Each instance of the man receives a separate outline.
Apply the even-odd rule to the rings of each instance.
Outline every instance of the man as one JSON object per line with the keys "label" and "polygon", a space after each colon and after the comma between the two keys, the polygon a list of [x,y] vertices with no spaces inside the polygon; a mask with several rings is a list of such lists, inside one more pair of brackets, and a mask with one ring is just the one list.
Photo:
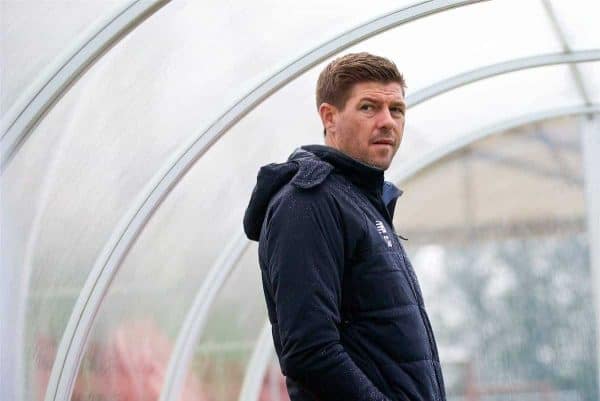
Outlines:
{"label": "man", "polygon": [[325,145],[304,146],[292,154],[286,163],[269,165],[262,167],[244,219],[245,232],[250,239],[259,241],[259,258],[264,290],[275,347],[292,401],[318,400],[371,401],[445,401],[445,393],[436,345],[416,277],[393,226],[392,219],[396,201],[401,192],[382,178],[401,142],[405,121],[404,80],[394,64],[387,59],[359,52],[336,59],[323,70],[317,82],[317,106],[325,131]]}

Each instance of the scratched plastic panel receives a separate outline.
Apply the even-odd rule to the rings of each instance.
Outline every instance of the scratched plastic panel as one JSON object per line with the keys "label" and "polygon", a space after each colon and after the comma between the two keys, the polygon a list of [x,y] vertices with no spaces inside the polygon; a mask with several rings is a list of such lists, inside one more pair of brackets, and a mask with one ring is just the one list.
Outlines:
{"label": "scratched plastic panel", "polygon": [[[120,400],[157,400],[168,377],[168,368],[180,333],[197,293],[203,286],[210,272],[219,267],[218,262],[241,227],[241,218],[230,204],[240,200],[228,194],[230,185],[235,192],[235,183],[225,181],[214,169],[217,154],[225,150],[218,143],[184,178],[156,212],[125,259],[101,305],[87,344],[71,400],[115,399]],[[244,310],[231,305],[221,322],[227,323]],[[237,287],[255,293],[259,287],[250,281],[240,281]],[[236,164],[230,163],[220,168],[220,172],[228,176],[233,174]],[[251,317],[241,314],[239,318],[247,319]]]}
{"label": "scratched plastic panel", "polygon": [[87,30],[118,10],[128,1],[124,0],[89,0],[84,2],[60,0],[5,0],[0,3],[0,51],[2,62],[0,101],[0,115],[4,115],[9,108],[28,86],[52,65],[66,51],[77,42]]}
{"label": "scratched plastic panel", "polygon": [[[249,387],[251,379],[266,367],[255,365],[250,361],[257,358],[255,354],[258,350],[257,345],[261,331],[267,321],[265,302],[263,297],[260,270],[258,266],[257,244],[253,242],[235,266],[208,311],[203,332],[195,340],[191,349],[192,358],[187,370],[187,375],[180,390],[184,400],[194,387],[200,389],[197,393],[201,395],[201,399],[238,400],[243,389]],[[273,343],[268,335],[269,345]],[[260,383],[262,384],[262,378],[259,374]]]}

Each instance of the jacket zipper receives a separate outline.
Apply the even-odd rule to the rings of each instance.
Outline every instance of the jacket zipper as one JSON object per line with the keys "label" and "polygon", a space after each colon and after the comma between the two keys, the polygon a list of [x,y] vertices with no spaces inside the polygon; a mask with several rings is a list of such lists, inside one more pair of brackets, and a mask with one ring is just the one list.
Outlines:
{"label": "jacket zipper", "polygon": [[[395,240],[401,252],[402,260],[404,267],[402,270],[407,278],[415,299],[417,302],[420,315],[426,329],[432,355],[435,361],[439,362],[439,357],[433,336],[433,332],[429,320],[421,306],[422,298],[417,295],[417,284],[408,270],[409,266],[407,259],[405,255],[405,251],[400,242],[399,238],[395,235]],[[432,366],[437,386],[437,390],[436,399],[438,399],[442,391],[443,391],[441,382],[435,366]],[[379,196],[380,205],[385,213],[386,219],[393,229],[393,221],[380,196]]]}

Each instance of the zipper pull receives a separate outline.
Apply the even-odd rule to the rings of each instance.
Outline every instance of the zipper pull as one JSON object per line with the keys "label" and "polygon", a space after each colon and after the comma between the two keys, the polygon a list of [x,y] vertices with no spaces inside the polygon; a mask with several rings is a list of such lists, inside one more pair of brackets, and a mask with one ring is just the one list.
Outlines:
{"label": "zipper pull", "polygon": [[408,241],[408,238],[405,237],[395,232],[395,235],[399,238],[403,240]]}

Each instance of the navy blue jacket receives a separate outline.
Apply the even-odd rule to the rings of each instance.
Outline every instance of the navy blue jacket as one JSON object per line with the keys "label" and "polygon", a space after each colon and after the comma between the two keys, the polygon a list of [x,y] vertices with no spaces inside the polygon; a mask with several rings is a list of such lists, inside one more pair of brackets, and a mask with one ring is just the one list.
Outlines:
{"label": "navy blue jacket", "polygon": [[396,201],[401,192],[383,179],[383,171],[363,164],[330,147],[311,145],[300,148],[284,164],[272,164],[262,167],[244,219],[245,232],[250,239],[259,241],[259,259],[264,290],[275,347],[292,401],[318,400],[323,401],[446,401],[437,348],[414,271],[394,230],[392,218]]}

